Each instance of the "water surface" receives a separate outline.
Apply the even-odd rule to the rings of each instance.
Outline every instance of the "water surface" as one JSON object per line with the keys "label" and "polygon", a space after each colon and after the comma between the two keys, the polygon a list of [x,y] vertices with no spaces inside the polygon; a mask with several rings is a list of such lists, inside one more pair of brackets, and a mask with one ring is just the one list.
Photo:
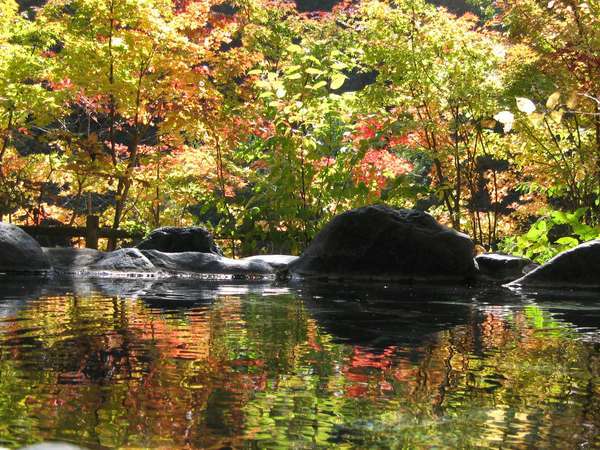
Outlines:
{"label": "water surface", "polygon": [[0,447],[16,448],[29,443],[52,440],[67,441],[89,448],[241,448],[334,448],[600,448],[600,296],[596,294],[514,294],[498,289],[413,289],[379,285],[356,287],[337,285],[284,286],[205,281],[103,280],[80,282],[0,278]]}

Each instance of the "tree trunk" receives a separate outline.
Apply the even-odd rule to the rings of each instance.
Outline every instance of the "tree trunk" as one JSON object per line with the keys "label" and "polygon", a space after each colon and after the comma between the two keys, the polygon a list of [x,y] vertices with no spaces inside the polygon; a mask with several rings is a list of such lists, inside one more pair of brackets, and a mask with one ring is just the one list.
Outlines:
{"label": "tree trunk", "polygon": [[4,178],[4,171],[2,163],[4,156],[10,142],[10,135],[12,126],[13,118],[13,112],[14,111],[10,110],[7,124],[6,133],[3,139],[2,146],[0,149],[0,178]]}
{"label": "tree trunk", "polygon": [[[117,189],[117,196],[115,206],[115,212],[112,227],[113,232],[118,230],[121,222],[124,209],[132,182],[133,170],[136,164],[137,154],[139,139],[137,128],[131,145],[130,156],[125,175],[119,178],[119,181]],[[108,250],[111,251],[116,249],[117,239],[114,235],[109,239]]]}

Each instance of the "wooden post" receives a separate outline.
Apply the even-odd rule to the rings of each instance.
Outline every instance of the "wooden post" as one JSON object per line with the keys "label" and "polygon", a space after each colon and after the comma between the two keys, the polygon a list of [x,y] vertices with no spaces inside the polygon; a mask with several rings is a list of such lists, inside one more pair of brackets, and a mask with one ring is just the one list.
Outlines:
{"label": "wooden post", "polygon": [[98,239],[99,221],[99,217],[97,216],[88,215],[86,219],[86,231],[85,242],[86,248],[94,249],[98,249]]}

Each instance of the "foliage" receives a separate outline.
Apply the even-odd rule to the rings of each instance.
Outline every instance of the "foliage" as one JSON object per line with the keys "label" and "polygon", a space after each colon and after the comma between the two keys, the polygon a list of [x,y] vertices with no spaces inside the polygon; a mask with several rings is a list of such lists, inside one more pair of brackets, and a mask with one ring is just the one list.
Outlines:
{"label": "foliage", "polygon": [[193,0],[48,0],[35,14],[21,15],[14,0],[2,0],[0,42],[0,130],[1,148],[0,213],[15,221],[38,222],[50,217],[71,224],[83,224],[85,214],[99,214],[104,225],[144,228],[204,223],[236,253],[299,253],[332,216],[348,208],[380,202],[429,210],[441,221],[469,234],[478,244],[493,250],[504,237],[525,231],[545,207],[569,214],[586,207],[583,223],[594,228],[600,218],[600,88],[596,55],[598,47],[598,4],[594,0],[575,7],[563,0],[542,4],[534,0],[477,3],[486,16],[456,16],[419,0],[342,2],[330,12],[300,13],[289,3],[264,0]]}
{"label": "foliage", "polygon": [[583,242],[600,238],[600,227],[592,227],[584,223],[585,217],[590,211],[585,208],[581,208],[572,213],[567,213],[560,211],[550,211],[535,222],[525,234],[515,237],[508,237],[502,242],[501,249],[509,253],[529,258],[539,263],[544,263],[561,252],[575,247]]}

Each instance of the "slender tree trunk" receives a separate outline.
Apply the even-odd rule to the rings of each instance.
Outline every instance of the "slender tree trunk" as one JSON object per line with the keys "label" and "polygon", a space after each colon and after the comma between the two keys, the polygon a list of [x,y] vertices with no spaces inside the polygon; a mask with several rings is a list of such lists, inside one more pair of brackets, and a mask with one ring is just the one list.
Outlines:
{"label": "slender tree trunk", "polygon": [[[150,64],[150,57],[147,61],[143,61],[140,65],[137,83],[136,102],[135,116],[133,122],[133,134],[129,149],[129,159],[126,170],[125,175],[120,176],[117,189],[117,195],[115,207],[115,214],[113,219],[112,230],[116,232],[120,225],[122,219],[125,206],[129,195],[129,191],[133,181],[133,171],[137,164],[137,156],[140,138],[140,118],[142,103],[142,83]],[[114,250],[116,247],[117,239],[114,235],[109,240],[109,250]]]}
{"label": "slender tree trunk", "polygon": [[[116,112],[116,103],[114,94],[111,90],[109,97],[109,132],[110,154],[113,166],[116,170],[118,163],[116,152],[115,132]],[[114,29],[115,28],[114,7],[114,0],[111,0],[109,8],[110,14],[109,39],[108,38],[109,66],[108,80],[111,88],[114,86],[114,59],[112,49]],[[123,180],[119,178],[117,189],[117,195],[115,207],[115,212],[112,229],[114,230],[118,229],[122,212],[121,192],[123,188]],[[109,239],[108,246],[108,250],[112,252],[116,247],[117,238],[113,236]]]}
{"label": "slender tree trunk", "polygon": [[6,151],[10,142],[11,134],[11,130],[13,122],[13,111],[12,108],[9,112],[8,122],[5,135],[3,138],[2,145],[0,149],[0,178],[4,178],[4,171],[2,162]]}
{"label": "slender tree trunk", "polygon": [[[213,127],[209,127],[211,136],[215,144],[216,156],[216,163],[217,175],[220,191],[221,189],[221,198],[223,207],[227,216],[231,223],[235,223],[235,218],[229,206],[225,192],[226,188],[226,184],[224,168],[223,149],[222,149],[218,134]],[[231,239],[232,256],[236,257],[236,249],[235,238],[232,234]]]}
{"label": "slender tree trunk", "polygon": [[456,106],[454,113],[455,117],[454,119],[455,123],[454,150],[455,175],[454,210],[453,226],[457,231],[461,232],[461,207],[460,207],[462,183],[462,169],[460,159],[460,148],[459,117],[459,108]]}
{"label": "slender tree trunk", "polygon": [[[125,175],[119,178],[117,190],[117,196],[115,206],[115,212],[111,229],[114,231],[118,231],[122,219],[125,206],[129,193],[132,182],[133,170],[136,164],[137,155],[138,139],[137,131],[136,130],[131,147],[129,161]],[[116,248],[117,239],[114,235],[109,240],[108,248],[112,251]]]}
{"label": "slender tree trunk", "polygon": [[303,222],[304,248],[308,246],[309,239],[308,224],[308,210],[307,199],[306,184],[305,161],[304,154],[302,149],[300,149],[301,181],[301,196],[303,212],[303,216],[302,221]]}
{"label": "slender tree trunk", "polygon": [[[110,152],[113,165],[116,167],[117,163],[117,157],[115,149],[115,135],[116,103],[114,95],[112,91],[109,96],[109,132]],[[108,45],[109,57],[109,72],[108,77],[110,86],[114,86],[114,58],[112,49],[114,29],[115,28],[114,9],[114,0],[111,0],[110,5],[110,21]]]}
{"label": "slender tree trunk", "polygon": [[595,119],[595,130],[596,152],[596,162],[597,176],[597,180],[600,180],[600,99],[597,100],[595,111],[596,114]]}
{"label": "slender tree trunk", "polygon": [[159,158],[157,162],[156,173],[156,181],[155,198],[155,202],[153,210],[153,215],[154,227],[157,228],[160,226],[160,168],[160,153]]}

